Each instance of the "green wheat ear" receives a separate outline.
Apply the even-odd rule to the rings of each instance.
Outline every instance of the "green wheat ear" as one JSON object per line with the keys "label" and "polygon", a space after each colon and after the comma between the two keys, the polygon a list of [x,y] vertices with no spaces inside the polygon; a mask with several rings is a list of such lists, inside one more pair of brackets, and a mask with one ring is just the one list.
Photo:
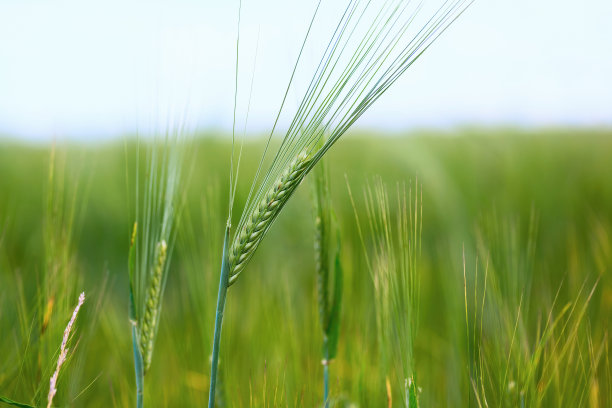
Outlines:
{"label": "green wheat ear", "polygon": [[329,319],[328,310],[329,298],[329,289],[328,285],[329,277],[329,238],[331,222],[329,215],[329,202],[328,197],[329,193],[327,179],[324,173],[324,162],[321,162],[315,173],[315,237],[314,241],[315,261],[315,268],[317,275],[317,295],[320,323],[323,330],[327,327]]}
{"label": "green wheat ear", "polygon": [[156,261],[146,294],[145,310],[144,312],[143,321],[140,332],[140,350],[143,357],[144,367],[144,372],[147,372],[151,364],[155,335],[158,325],[161,306],[160,300],[162,277],[167,255],[167,245],[165,239],[157,243],[155,257]]}
{"label": "green wheat ear", "polygon": [[305,153],[301,153],[288,165],[262,199],[253,209],[246,222],[232,243],[229,253],[230,276],[229,285],[234,283],[256,250],[271,225],[306,174],[312,159]]}

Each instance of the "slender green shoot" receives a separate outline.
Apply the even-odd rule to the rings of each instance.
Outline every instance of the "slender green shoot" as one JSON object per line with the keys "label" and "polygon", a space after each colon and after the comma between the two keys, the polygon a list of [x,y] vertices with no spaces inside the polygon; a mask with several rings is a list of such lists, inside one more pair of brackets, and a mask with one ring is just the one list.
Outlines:
{"label": "slender green shoot", "polygon": [[4,403],[5,404],[22,408],[35,408],[34,406],[27,404],[18,402],[5,397],[0,396],[0,402]]}
{"label": "slender green shoot", "polygon": [[[315,257],[315,267],[317,275],[317,295],[320,321],[323,337],[322,360],[324,375],[324,407],[329,407],[329,365],[337,353],[343,280],[343,275],[340,257],[340,233],[334,222],[329,189],[329,177],[325,161],[321,161],[314,174],[315,239],[314,243]],[[332,237],[334,228],[336,229],[337,243],[333,263],[328,252],[332,246]],[[330,276],[330,269],[334,269],[333,280]],[[333,292],[330,299],[330,293],[333,289]]]}

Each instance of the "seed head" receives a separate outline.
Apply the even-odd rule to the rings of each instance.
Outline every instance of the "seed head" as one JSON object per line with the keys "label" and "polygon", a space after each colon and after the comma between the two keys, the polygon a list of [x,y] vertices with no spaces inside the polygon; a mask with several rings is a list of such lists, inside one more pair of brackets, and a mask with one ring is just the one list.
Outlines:
{"label": "seed head", "polygon": [[230,248],[229,256],[230,268],[230,274],[229,285],[233,284],[252,256],[276,217],[305,176],[311,159],[306,153],[301,153],[288,165],[261,200],[254,208],[240,232],[235,238]]}

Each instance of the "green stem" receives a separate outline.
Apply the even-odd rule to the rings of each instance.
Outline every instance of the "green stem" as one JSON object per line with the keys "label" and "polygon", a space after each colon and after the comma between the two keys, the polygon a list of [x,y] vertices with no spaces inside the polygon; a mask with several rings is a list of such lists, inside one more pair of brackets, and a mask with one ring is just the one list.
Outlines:
{"label": "green stem", "polygon": [[208,408],[214,408],[215,400],[215,392],[220,342],[222,323],[229,278],[229,261],[228,257],[229,253],[228,249],[229,245],[229,234],[230,230],[228,225],[225,233],[223,249],[223,254],[220,277],[215,323],[212,357]]}
{"label": "green stem", "polygon": [[325,408],[329,408],[329,402],[328,398],[329,392],[329,368],[328,364],[324,364],[324,404]]}
{"label": "green stem", "polygon": [[132,336],[133,342],[134,362],[135,369],[136,387],[136,408],[143,408],[143,400],[144,380],[143,361],[141,353],[138,344],[138,339],[137,328],[134,323],[132,326]]}
{"label": "green stem", "polygon": [[324,340],[324,358],[323,363],[324,385],[324,408],[329,408],[329,361],[328,342],[326,334]]}

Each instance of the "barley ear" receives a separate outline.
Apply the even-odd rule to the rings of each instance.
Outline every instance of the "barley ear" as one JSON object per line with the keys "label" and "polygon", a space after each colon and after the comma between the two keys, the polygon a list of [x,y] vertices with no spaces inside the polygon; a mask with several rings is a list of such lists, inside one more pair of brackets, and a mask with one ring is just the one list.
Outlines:
{"label": "barley ear", "polygon": [[[314,242],[315,258],[315,267],[317,275],[317,296],[320,321],[323,337],[322,351],[323,377],[323,407],[328,408],[330,404],[329,395],[329,363],[336,356],[339,333],[340,313],[343,281],[342,276],[342,267],[340,257],[340,233],[332,209],[329,188],[329,178],[326,167],[325,162],[321,161],[315,170],[314,187],[315,222],[315,238]],[[330,269],[333,265],[330,261],[331,235],[336,229],[337,242],[333,266],[333,290],[331,300],[330,295],[332,284],[330,277]]]}
{"label": "barley ear", "polygon": [[154,268],[151,275],[146,297],[144,314],[140,331],[140,350],[143,358],[144,368],[145,375],[151,364],[155,336],[159,320],[160,308],[161,308],[160,299],[162,283],[162,276],[165,265],[167,253],[167,245],[164,239],[157,244],[155,257],[156,261]]}
{"label": "barley ear", "polygon": [[326,172],[325,161],[321,161],[314,172],[315,178],[314,196],[315,210],[315,237],[314,241],[315,261],[315,268],[317,275],[317,295],[320,323],[323,330],[328,326],[329,318],[329,248],[330,220],[329,213],[330,209],[329,190]]}
{"label": "barley ear", "polygon": [[337,348],[339,337],[340,318],[343,292],[343,270],[340,253],[341,253],[341,240],[339,230],[336,231],[337,239],[337,244],[334,258],[333,291],[330,307],[327,320],[327,326],[324,327],[325,333],[325,347],[324,352],[327,356],[328,360],[335,359],[337,352]]}
{"label": "barley ear", "polygon": [[252,210],[245,223],[233,240],[229,253],[230,275],[228,286],[234,283],[256,250],[268,230],[288,200],[297,188],[306,174],[312,159],[305,153],[301,153],[292,161],[273,184],[264,197]]}

